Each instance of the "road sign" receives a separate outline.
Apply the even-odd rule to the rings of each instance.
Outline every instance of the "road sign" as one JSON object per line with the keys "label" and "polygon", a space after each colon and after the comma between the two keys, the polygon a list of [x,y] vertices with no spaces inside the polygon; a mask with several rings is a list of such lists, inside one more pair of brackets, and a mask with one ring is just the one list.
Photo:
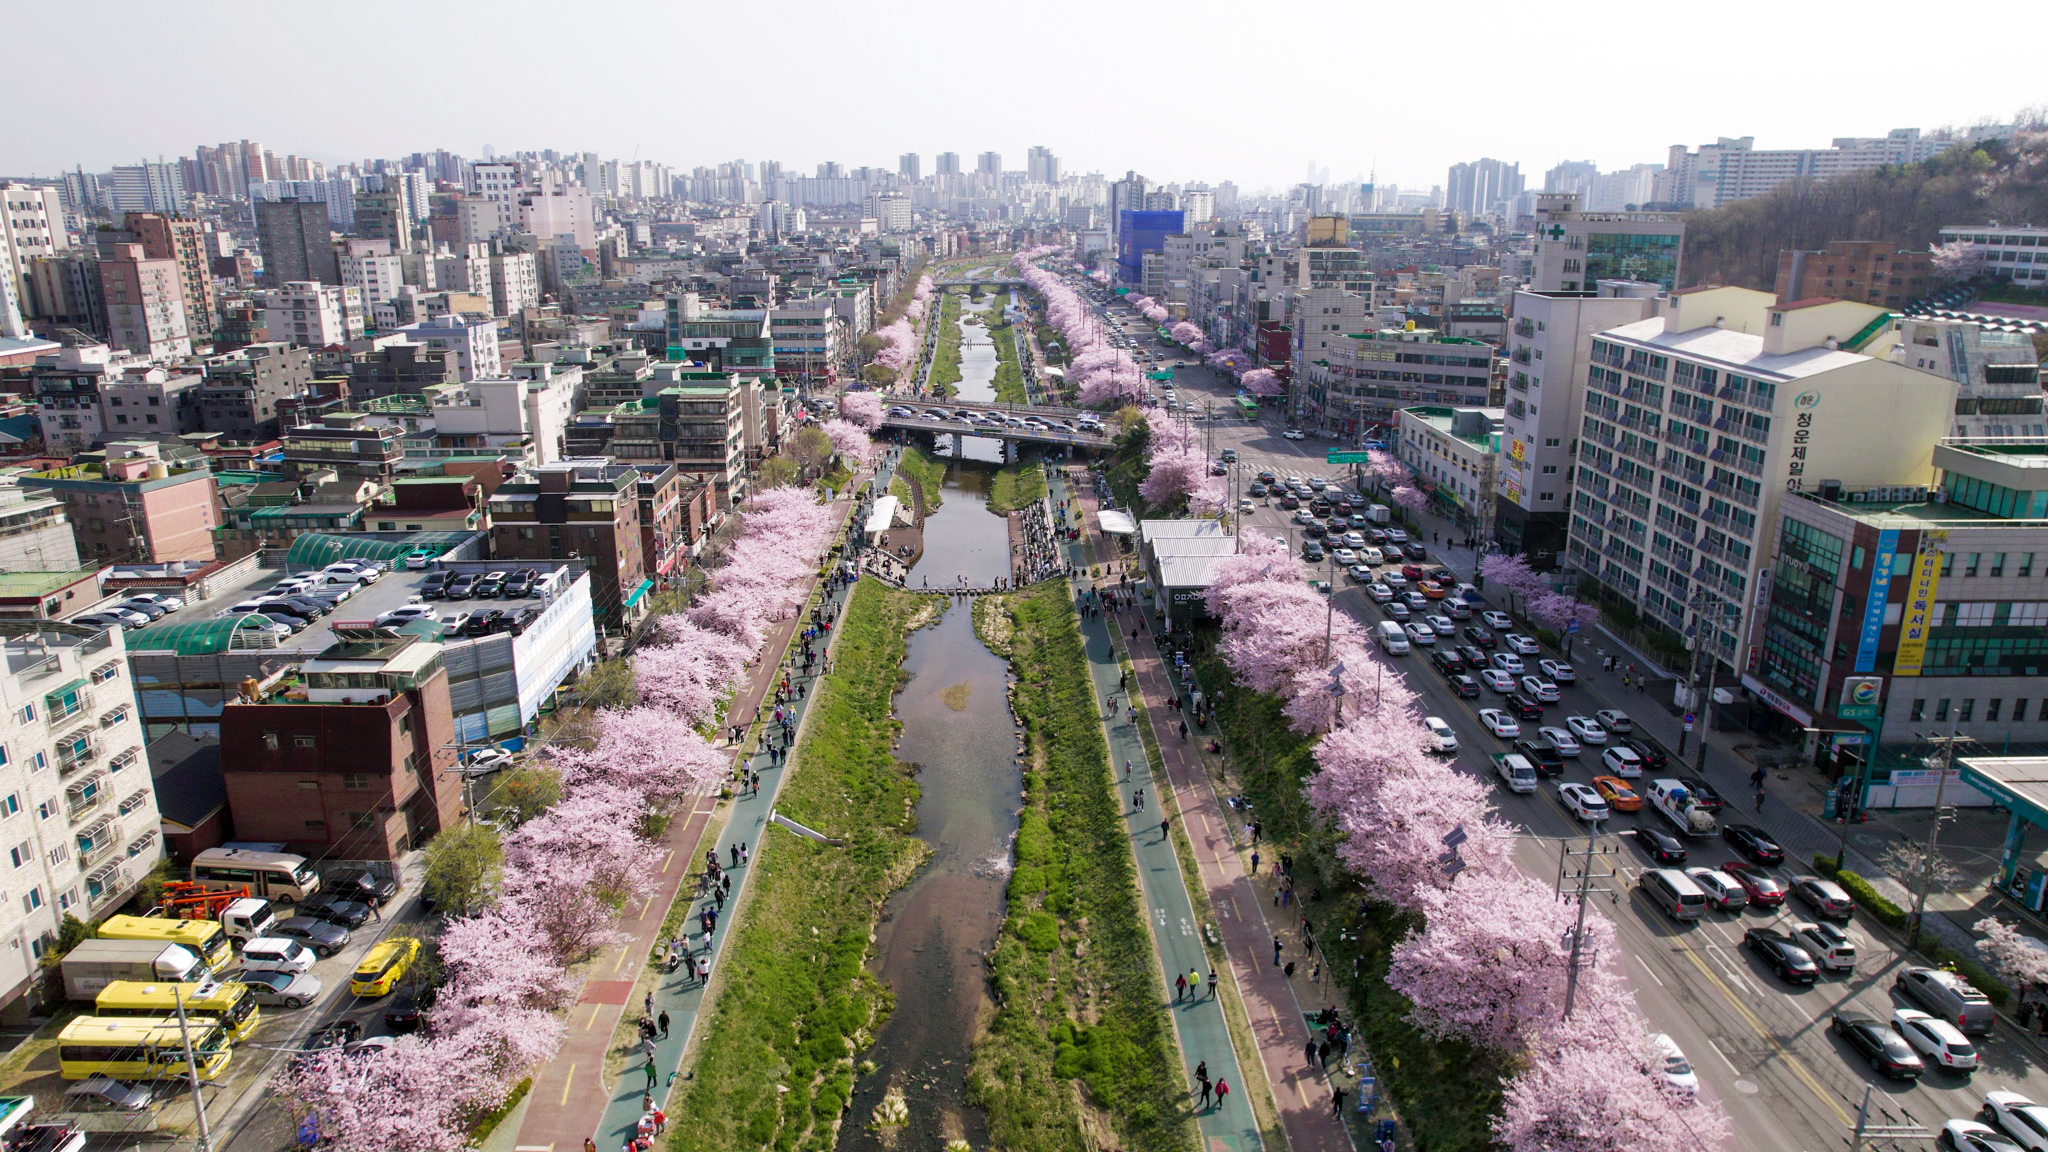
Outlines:
{"label": "road sign", "polygon": [[1370,453],[1362,451],[1344,451],[1332,449],[1326,451],[1326,464],[1343,464],[1370,463]]}
{"label": "road sign", "polygon": [[1455,848],[1468,840],[1468,836],[1461,822],[1442,838],[1441,842],[1448,848]]}
{"label": "road sign", "polygon": [[1693,713],[1687,711],[1682,718],[1682,727],[1685,732],[1693,732],[1695,724],[1695,717]]}
{"label": "road sign", "polygon": [[1567,622],[1567,633],[1575,634],[1580,631],[1579,623],[1575,620]]}

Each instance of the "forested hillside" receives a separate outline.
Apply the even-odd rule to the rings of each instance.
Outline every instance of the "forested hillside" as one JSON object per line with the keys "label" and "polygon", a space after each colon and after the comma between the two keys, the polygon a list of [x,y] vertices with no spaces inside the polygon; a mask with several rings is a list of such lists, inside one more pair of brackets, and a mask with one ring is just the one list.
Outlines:
{"label": "forested hillside", "polygon": [[1796,181],[1782,185],[1767,195],[1688,215],[1681,275],[1685,286],[1724,284],[1772,290],[1780,249],[1821,249],[1829,240],[1882,240],[1917,249],[1937,243],[1941,226],[1989,222],[2048,224],[2048,132],[2036,132],[2013,139],[1954,149],[1930,160],[1822,182]]}

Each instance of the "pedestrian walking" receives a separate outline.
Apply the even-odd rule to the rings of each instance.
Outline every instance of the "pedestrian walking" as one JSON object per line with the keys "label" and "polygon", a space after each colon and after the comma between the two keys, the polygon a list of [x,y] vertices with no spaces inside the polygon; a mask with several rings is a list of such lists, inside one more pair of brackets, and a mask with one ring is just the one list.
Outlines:
{"label": "pedestrian walking", "polygon": [[707,947],[707,953],[696,958],[696,970],[700,984],[708,984],[708,978],[711,967],[711,962]]}
{"label": "pedestrian walking", "polygon": [[1316,1042],[1312,1037],[1306,1042],[1305,1051],[1305,1059],[1312,1064],[1316,1063],[1317,1057],[1317,1047]]}
{"label": "pedestrian walking", "polygon": [[1333,1091],[1333,1113],[1341,1118],[1343,1114],[1343,1107],[1347,1092],[1341,1087],[1335,1087]]}
{"label": "pedestrian walking", "polygon": [[740,858],[742,866],[750,865],[750,846],[749,842],[741,842],[740,847]]}
{"label": "pedestrian walking", "polygon": [[1764,807],[1766,796],[1766,792],[1760,788],[1755,792],[1754,801],[1755,812],[1761,813]]}
{"label": "pedestrian walking", "polygon": [[1255,876],[1257,875],[1261,858],[1260,854],[1255,848],[1251,854],[1251,874]]}
{"label": "pedestrian walking", "polygon": [[664,1010],[659,1013],[657,1020],[659,1026],[661,1035],[665,1040],[670,1034],[670,1030],[671,1020],[668,1012]]}
{"label": "pedestrian walking", "polygon": [[1212,968],[1207,977],[1207,983],[1208,997],[1213,1000],[1216,996],[1218,981],[1218,973]]}
{"label": "pedestrian walking", "polygon": [[1220,1109],[1230,1090],[1226,1079],[1219,1077],[1216,1082],[1216,1107]]}
{"label": "pedestrian walking", "polygon": [[1213,1091],[1211,1083],[1207,1078],[1198,1078],[1201,1107],[1205,1109],[1209,1107]]}
{"label": "pedestrian walking", "polygon": [[1160,826],[1161,841],[1165,842],[1169,833],[1169,820],[1162,819]]}
{"label": "pedestrian walking", "polygon": [[645,1014],[651,1017],[654,1012],[654,996],[651,989],[645,995],[643,1005]]}
{"label": "pedestrian walking", "polygon": [[1272,941],[1274,955],[1273,964],[1278,967],[1281,963],[1281,957],[1283,948],[1283,944],[1280,938],[1276,935]]}
{"label": "pedestrian walking", "polygon": [[1316,1053],[1318,1066],[1326,1070],[1331,1046],[1327,1038],[1316,1044]]}
{"label": "pedestrian walking", "polygon": [[1175,997],[1176,1003],[1180,1002],[1184,997],[1187,989],[1187,981],[1185,975],[1177,975],[1175,983],[1176,996]]}
{"label": "pedestrian walking", "polygon": [[1138,789],[1133,794],[1134,809],[1142,811],[1144,807],[1144,789]]}
{"label": "pedestrian walking", "polygon": [[650,1092],[657,1082],[658,1076],[657,1067],[651,1056],[647,1061],[643,1069],[647,1079],[647,1087]]}

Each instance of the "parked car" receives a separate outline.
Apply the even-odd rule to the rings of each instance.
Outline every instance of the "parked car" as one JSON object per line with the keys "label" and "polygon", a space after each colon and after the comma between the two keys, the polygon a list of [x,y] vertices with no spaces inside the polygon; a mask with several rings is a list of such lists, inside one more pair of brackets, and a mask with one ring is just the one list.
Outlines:
{"label": "parked car", "polygon": [[61,1111],[74,1113],[89,1112],[137,1113],[146,1111],[152,1106],[153,1094],[147,1087],[127,1085],[107,1077],[95,1076],[69,1086],[65,1091],[59,1106]]}
{"label": "parked car", "polygon": [[485,609],[473,613],[460,631],[463,636],[472,637],[486,636],[501,629],[509,618],[505,611],[498,609]]}
{"label": "parked car", "polygon": [[135,600],[124,600],[117,603],[114,607],[129,612],[139,613],[152,622],[161,618],[167,614],[168,610],[150,601]]}
{"label": "parked car", "polygon": [[438,610],[426,605],[405,605],[387,612],[376,618],[374,624],[378,627],[398,627],[419,620],[439,620]]}
{"label": "parked car", "polygon": [[540,609],[532,607],[527,607],[516,610],[509,619],[509,630],[516,634],[521,633],[535,621],[539,619],[542,613]]}
{"label": "parked car", "polygon": [[266,935],[295,940],[313,951],[318,958],[327,958],[347,945],[352,935],[348,929],[322,919],[304,915],[295,915],[276,924],[267,930]]}
{"label": "parked car", "polygon": [[448,599],[466,599],[472,594],[481,577],[471,573],[456,575],[446,586],[445,594]]}
{"label": "parked car", "polygon": [[472,594],[479,598],[494,598],[502,594],[505,584],[509,577],[509,573],[504,571],[491,571],[481,578],[473,589]]}
{"label": "parked car", "polygon": [[418,586],[419,594],[426,599],[435,599],[443,597],[446,593],[446,588],[453,578],[453,573],[443,570],[429,573]]}
{"label": "parked car", "polygon": [[1991,1003],[1981,992],[1962,977],[1942,970],[1920,967],[1907,967],[1895,979],[1894,988],[1939,1018],[1951,1022],[1968,1035],[1986,1035],[1992,1031],[1995,1015]]}
{"label": "parked car", "polygon": [[295,908],[300,915],[316,918],[351,929],[359,927],[371,919],[375,911],[369,904],[336,896],[328,892],[320,892],[300,900]]}
{"label": "parked car", "polygon": [[247,987],[259,1006],[297,1008],[317,1002],[323,986],[321,980],[309,972],[291,973],[276,971],[246,971],[235,974],[234,979]]}
{"label": "parked car", "polygon": [[1870,1064],[1873,1069],[1882,1075],[1900,1080],[1916,1080],[1925,1072],[1925,1064],[1903,1037],[1879,1020],[1861,1012],[1843,1011],[1835,1014],[1831,1022],[1831,1029]]}
{"label": "parked car", "polygon": [[144,592],[136,594],[123,601],[124,604],[147,602],[155,605],[169,612],[175,612],[186,606],[186,601],[178,596],[159,593]]}
{"label": "parked car", "polygon": [[1768,928],[1757,927],[1744,932],[1743,945],[1754,953],[1784,981],[1797,985],[1811,985],[1818,980],[1818,964],[1785,933]]}
{"label": "parked car", "polygon": [[399,891],[395,880],[379,877],[365,868],[343,870],[322,876],[321,891],[338,898],[357,901],[380,908]]}

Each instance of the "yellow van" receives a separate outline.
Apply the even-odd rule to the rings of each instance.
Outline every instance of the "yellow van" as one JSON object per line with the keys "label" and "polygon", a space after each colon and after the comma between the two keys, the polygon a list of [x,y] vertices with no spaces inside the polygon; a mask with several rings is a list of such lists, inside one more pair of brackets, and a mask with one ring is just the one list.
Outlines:
{"label": "yellow van", "polygon": [[416,938],[395,938],[380,941],[369,949],[353,973],[350,988],[351,994],[364,997],[380,997],[391,992],[409,969],[421,950],[421,941]]}

